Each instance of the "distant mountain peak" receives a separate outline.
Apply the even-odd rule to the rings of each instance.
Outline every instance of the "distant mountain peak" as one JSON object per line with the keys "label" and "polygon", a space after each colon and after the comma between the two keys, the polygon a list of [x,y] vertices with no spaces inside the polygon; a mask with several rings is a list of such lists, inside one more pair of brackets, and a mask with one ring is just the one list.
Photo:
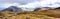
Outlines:
{"label": "distant mountain peak", "polygon": [[17,7],[18,6],[11,6],[1,11],[9,11],[13,12],[22,11],[22,9]]}

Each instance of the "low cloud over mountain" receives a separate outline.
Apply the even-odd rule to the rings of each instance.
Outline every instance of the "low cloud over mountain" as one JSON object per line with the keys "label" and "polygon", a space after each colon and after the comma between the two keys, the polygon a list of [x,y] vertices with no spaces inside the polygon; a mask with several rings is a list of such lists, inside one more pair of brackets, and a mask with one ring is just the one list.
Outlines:
{"label": "low cloud over mountain", "polygon": [[14,6],[18,6],[20,8],[24,7],[25,8],[33,8],[31,9],[38,7],[52,7],[53,8],[60,7],[60,3],[59,5],[60,1],[60,0],[0,0],[0,9],[2,6],[2,9],[9,8],[7,7]]}

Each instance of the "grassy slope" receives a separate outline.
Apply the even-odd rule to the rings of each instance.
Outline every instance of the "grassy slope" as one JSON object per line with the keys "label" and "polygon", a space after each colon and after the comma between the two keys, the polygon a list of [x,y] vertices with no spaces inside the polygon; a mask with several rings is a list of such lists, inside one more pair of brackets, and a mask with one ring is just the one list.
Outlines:
{"label": "grassy slope", "polygon": [[[7,18],[10,19],[27,19],[28,16],[28,19],[56,19],[53,17],[57,17],[57,14],[60,14],[60,11],[58,10],[49,10],[47,11],[35,11],[23,12],[18,12],[16,16],[13,16],[14,12],[0,12],[1,13]],[[47,17],[47,15],[48,15],[48,16]],[[13,18],[10,18],[11,17]]]}

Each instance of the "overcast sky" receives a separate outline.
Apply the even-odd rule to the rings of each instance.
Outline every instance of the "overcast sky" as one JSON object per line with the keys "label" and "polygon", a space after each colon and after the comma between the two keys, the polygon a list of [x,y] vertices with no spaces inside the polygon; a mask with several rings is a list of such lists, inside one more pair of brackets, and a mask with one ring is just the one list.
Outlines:
{"label": "overcast sky", "polygon": [[9,8],[7,7],[14,6],[22,7],[31,8],[42,7],[60,7],[60,0],[0,0],[0,9]]}

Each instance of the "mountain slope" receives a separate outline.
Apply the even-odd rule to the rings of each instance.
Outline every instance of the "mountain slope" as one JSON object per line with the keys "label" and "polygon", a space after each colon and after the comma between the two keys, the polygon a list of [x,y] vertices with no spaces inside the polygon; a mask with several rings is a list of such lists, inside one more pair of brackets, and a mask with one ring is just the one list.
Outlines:
{"label": "mountain slope", "polygon": [[1,11],[9,11],[13,12],[22,11],[22,9],[17,7],[18,6],[11,6]]}

